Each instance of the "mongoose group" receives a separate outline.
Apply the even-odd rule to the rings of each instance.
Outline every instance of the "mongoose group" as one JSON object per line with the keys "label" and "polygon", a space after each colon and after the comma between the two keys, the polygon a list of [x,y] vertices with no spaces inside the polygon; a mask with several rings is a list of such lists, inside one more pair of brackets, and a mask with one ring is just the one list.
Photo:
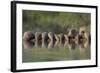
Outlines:
{"label": "mongoose group", "polygon": [[68,33],[68,34],[61,33],[57,34],[53,32],[37,32],[33,33],[32,31],[28,31],[24,32],[23,37],[23,41],[29,42],[33,42],[35,46],[42,45],[42,47],[46,45],[44,44],[47,44],[49,46],[53,44],[57,45],[58,43],[63,44],[67,43],[65,42],[69,43],[73,43],[74,42],[78,44],[87,42],[90,43],[91,39],[90,33],[86,32],[86,28],[85,27],[81,27],[78,32],[76,29],[70,29]]}

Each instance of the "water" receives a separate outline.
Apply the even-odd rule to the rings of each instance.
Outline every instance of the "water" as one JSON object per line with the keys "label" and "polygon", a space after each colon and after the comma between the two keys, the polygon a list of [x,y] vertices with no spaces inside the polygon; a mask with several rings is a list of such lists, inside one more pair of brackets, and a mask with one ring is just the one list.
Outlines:
{"label": "water", "polygon": [[90,45],[87,43],[82,44],[81,42],[81,44],[77,44],[73,42],[71,43],[66,42],[63,44],[55,42],[55,44],[51,42],[47,43],[49,44],[45,43],[37,44],[33,42],[31,42],[23,41],[23,57],[22,61],[25,62],[40,62],[55,61],[62,61],[66,60],[64,61],[73,60],[85,60],[90,59],[91,54],[90,53]]}

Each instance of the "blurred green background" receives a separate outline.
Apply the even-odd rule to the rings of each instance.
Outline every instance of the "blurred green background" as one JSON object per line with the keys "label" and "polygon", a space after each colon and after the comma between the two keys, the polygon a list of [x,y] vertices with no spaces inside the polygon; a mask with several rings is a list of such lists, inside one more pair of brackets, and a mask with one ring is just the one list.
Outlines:
{"label": "blurred green background", "polygon": [[[38,31],[43,32],[53,32],[57,34],[58,33],[62,33],[66,34],[69,32],[66,30],[73,28],[78,29],[82,26],[84,26],[88,29],[85,31],[89,31],[90,32],[91,16],[91,14],[89,13],[81,13],[65,12],[57,12],[45,11],[41,11],[27,10],[23,10],[23,34],[26,31],[33,31],[34,33]],[[90,59],[90,47],[81,49],[79,47],[75,47],[75,50],[70,49],[67,47],[56,47],[55,49],[55,47],[50,50],[51,49],[45,48],[29,48],[25,49],[23,46],[23,53],[22,51],[23,56],[22,59],[23,57],[22,61],[25,62],[35,62],[52,61],[69,60],[77,60]]]}
{"label": "blurred green background", "polygon": [[49,31],[56,33],[67,33],[67,29],[70,28],[74,28],[78,29],[82,26],[87,26],[85,27],[89,29],[86,31],[90,31],[90,26],[91,22],[90,24],[91,20],[90,22],[91,17],[90,13],[78,13],[64,12],[57,12],[43,11],[39,11],[23,10],[23,25],[24,23],[23,28],[23,32],[25,31],[32,30],[34,32],[40,31],[42,32],[46,31],[47,32],[51,32]]}

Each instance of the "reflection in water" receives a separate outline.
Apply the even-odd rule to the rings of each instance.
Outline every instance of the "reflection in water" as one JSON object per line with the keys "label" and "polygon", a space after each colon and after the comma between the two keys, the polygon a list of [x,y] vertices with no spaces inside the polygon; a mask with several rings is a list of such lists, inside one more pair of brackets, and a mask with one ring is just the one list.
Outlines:
{"label": "reflection in water", "polygon": [[48,43],[46,41],[48,38],[48,33],[47,32],[43,32],[42,35],[42,48],[46,48]]}
{"label": "reflection in water", "polygon": [[68,60],[79,60],[86,59],[90,59],[90,50],[89,45],[86,41],[86,43],[82,43],[78,44],[74,42],[76,41],[74,41],[70,43],[67,41],[65,41],[65,42],[62,46],[60,42],[56,41],[55,43],[52,41],[48,41],[48,44],[43,41],[42,40],[41,46],[38,46],[36,47],[34,42],[32,41],[23,41],[23,48],[24,46],[23,55],[23,62],[36,62],[49,61],[53,61]]}
{"label": "reflection in water", "polygon": [[41,33],[40,32],[36,32],[35,35],[35,47],[37,47],[41,46],[41,38],[42,40]]}
{"label": "reflection in water", "polygon": [[25,49],[34,47],[35,43],[31,41],[23,41],[24,50]]}
{"label": "reflection in water", "polygon": [[55,42],[54,47],[57,47],[59,44],[59,36],[55,34],[54,36],[55,38]]}
{"label": "reflection in water", "polygon": [[[90,38],[84,37],[84,32],[81,33],[77,35],[70,34],[66,34],[68,35],[62,33],[60,34],[55,34],[52,32],[48,32],[50,33],[45,32],[41,33],[42,32],[36,32],[35,34],[28,32],[30,33],[26,32],[28,33],[25,33],[23,39],[24,37],[23,42],[23,62],[32,62],[45,61],[66,60],[75,60],[86,59],[90,59]],[[74,37],[75,36],[77,37]]]}
{"label": "reflection in water", "polygon": [[[81,51],[85,49],[90,47],[90,45],[88,41],[83,42],[79,43],[76,43],[76,41],[70,40],[72,42],[70,42],[67,40],[63,41],[59,41],[57,35],[55,40],[51,40],[53,39],[46,41],[48,40],[43,38],[47,36],[45,35],[44,37],[44,34],[47,34],[45,33],[41,35],[43,36],[41,37],[43,39],[40,41],[37,39],[38,37],[36,39],[37,41],[32,40],[28,41],[25,41],[24,39],[23,43],[23,47],[26,48],[33,48],[31,47],[39,48],[37,47],[44,48],[50,48],[48,49],[52,48],[50,49],[55,48],[68,47],[68,49],[73,50],[77,48],[79,48],[80,52]],[[60,40],[63,40],[61,36],[63,35],[61,33],[60,38]],[[47,37],[47,38],[48,38],[49,37]],[[39,38],[39,39],[40,39],[40,38]]]}

